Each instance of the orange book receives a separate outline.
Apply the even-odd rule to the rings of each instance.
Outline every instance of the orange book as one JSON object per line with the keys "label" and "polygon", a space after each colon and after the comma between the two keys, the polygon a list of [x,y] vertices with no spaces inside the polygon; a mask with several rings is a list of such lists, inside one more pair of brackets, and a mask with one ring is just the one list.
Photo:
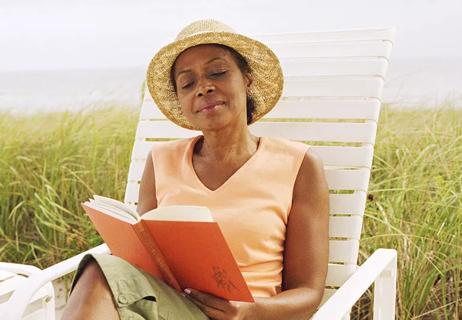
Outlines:
{"label": "orange book", "polygon": [[95,195],[93,199],[81,204],[113,254],[122,258],[152,275],[161,279],[168,284],[179,291],[189,288],[196,289],[229,300],[255,302],[221,231],[218,223],[214,221],[210,211],[206,207],[190,206],[175,206],[159,207],[140,216],[137,212],[125,204],[116,200]]}

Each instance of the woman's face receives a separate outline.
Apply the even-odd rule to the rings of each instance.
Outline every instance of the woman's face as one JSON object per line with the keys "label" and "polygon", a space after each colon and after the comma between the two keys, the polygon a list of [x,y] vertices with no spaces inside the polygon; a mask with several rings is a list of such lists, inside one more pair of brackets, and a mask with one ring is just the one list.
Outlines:
{"label": "woman's face", "polygon": [[202,45],[186,49],[175,61],[173,77],[176,84],[178,99],[184,115],[197,130],[218,130],[232,123],[247,125],[246,105],[247,97],[247,89],[250,84],[250,77],[242,73],[231,53],[224,48],[214,45]]}

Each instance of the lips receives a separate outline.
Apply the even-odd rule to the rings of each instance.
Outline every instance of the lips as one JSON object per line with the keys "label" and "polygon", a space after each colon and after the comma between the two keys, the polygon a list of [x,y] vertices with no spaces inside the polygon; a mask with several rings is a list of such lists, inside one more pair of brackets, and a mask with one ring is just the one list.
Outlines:
{"label": "lips", "polygon": [[222,101],[215,101],[213,102],[208,102],[204,104],[199,108],[197,112],[205,112],[213,110],[217,106],[224,104],[224,102]]}

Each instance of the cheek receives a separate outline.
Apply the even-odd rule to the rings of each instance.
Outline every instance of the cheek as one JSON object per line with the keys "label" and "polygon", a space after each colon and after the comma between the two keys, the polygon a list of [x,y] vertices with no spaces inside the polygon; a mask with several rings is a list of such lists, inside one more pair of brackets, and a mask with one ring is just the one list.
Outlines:
{"label": "cheek", "polygon": [[181,109],[184,115],[185,114],[186,114],[188,110],[189,100],[187,96],[181,94],[177,94],[177,96]]}
{"label": "cheek", "polygon": [[242,83],[239,83],[235,85],[233,89],[233,97],[235,101],[237,104],[246,106],[247,98],[247,93],[246,86],[242,85]]}

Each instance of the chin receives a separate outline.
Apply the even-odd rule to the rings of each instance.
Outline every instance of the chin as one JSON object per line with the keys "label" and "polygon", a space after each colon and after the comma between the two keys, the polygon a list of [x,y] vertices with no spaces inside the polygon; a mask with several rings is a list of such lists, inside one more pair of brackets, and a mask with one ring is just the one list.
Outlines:
{"label": "chin", "polygon": [[200,121],[196,121],[192,123],[194,127],[201,131],[211,131],[209,130],[215,131],[220,130],[229,126],[232,125],[233,120],[228,118],[222,117],[209,117],[211,118],[200,119]]}
{"label": "chin", "polygon": [[217,131],[222,129],[226,127],[227,126],[226,123],[214,122],[210,122],[212,123],[205,123],[207,124],[202,123],[198,128],[202,131]]}

